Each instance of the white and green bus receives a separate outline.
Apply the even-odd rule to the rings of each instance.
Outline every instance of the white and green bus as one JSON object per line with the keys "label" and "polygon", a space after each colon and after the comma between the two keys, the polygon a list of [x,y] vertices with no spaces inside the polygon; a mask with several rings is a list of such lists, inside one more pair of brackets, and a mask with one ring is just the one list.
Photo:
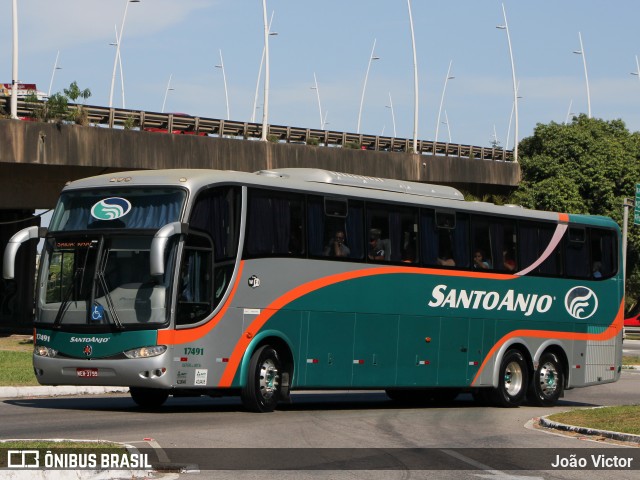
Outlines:
{"label": "white and green bus", "polygon": [[289,400],[291,390],[343,389],[384,390],[394,400],[434,402],[452,398],[464,391],[501,406],[514,407],[527,401],[544,406],[555,404],[566,389],[616,381],[620,377],[624,292],[619,227],[609,218],[547,212],[468,201],[454,188],[309,169],[292,168],[248,173],[206,170],[139,171],[93,177],[70,183],[63,189],[48,229],[29,228],[15,234],[5,249],[3,277],[14,278],[15,251],[28,239],[45,238],[37,284],[33,364],[38,381],[44,385],[128,386],[133,400],[143,408],[160,407],[169,396],[240,395],[247,409],[264,413]]}

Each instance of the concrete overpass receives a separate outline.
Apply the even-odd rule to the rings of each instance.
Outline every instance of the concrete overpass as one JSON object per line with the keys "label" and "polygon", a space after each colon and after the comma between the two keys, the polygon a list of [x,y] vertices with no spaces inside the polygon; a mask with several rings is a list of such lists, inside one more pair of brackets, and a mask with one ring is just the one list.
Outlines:
{"label": "concrete overpass", "polygon": [[[517,163],[500,159],[506,156],[490,149],[444,144],[440,148],[432,142],[421,142],[420,154],[406,153],[408,141],[393,139],[389,142],[378,137],[348,134],[330,137],[329,132],[321,132],[325,141],[304,142],[295,139],[295,129],[270,126],[270,142],[256,141],[252,139],[228,138],[228,132],[236,133],[233,137],[250,138],[246,131],[257,124],[244,124],[244,131],[224,130],[234,127],[218,123],[218,133],[200,130],[199,119],[166,115],[166,121],[158,120],[155,127],[143,126],[136,129],[110,128],[117,113],[112,109],[105,109],[108,121],[102,122],[94,115],[89,126],[61,123],[47,123],[0,119],[0,251],[4,248],[11,235],[25,226],[39,224],[39,219],[33,216],[34,210],[52,208],[61,189],[67,181],[98,174],[133,169],[188,168],[230,169],[244,171],[288,167],[315,167],[356,174],[451,185],[476,194],[488,192],[505,193],[517,186],[520,179],[520,169]],[[0,330],[29,326],[32,316],[32,298],[35,258],[35,246],[28,248],[24,245],[16,269],[22,273],[18,286],[0,283]],[[147,131],[146,128],[194,134],[170,134]],[[303,131],[305,140],[311,138],[309,129]],[[190,121],[197,127],[189,129]]]}

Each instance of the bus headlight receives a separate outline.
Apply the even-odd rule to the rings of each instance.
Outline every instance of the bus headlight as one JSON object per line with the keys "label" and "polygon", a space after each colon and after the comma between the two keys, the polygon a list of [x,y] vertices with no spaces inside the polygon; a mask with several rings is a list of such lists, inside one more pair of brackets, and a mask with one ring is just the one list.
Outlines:
{"label": "bus headlight", "polygon": [[49,347],[44,346],[40,345],[36,345],[35,347],[34,345],[34,355],[38,356],[47,357],[53,357],[57,356],[58,351]]}
{"label": "bus headlight", "polygon": [[145,358],[152,357],[160,355],[166,351],[168,347],[162,345],[155,346],[143,347],[130,350],[124,352],[125,356],[132,359],[135,358]]}

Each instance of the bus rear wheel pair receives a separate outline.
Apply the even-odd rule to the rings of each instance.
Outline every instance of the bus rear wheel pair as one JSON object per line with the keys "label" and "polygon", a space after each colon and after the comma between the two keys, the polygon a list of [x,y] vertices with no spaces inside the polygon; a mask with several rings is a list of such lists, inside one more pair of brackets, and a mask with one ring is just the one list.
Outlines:
{"label": "bus rear wheel pair", "polygon": [[564,372],[561,362],[556,354],[552,352],[544,352],[531,376],[527,362],[519,350],[513,349],[506,352],[500,364],[499,377],[499,383],[497,387],[492,389],[479,389],[474,395],[476,399],[482,403],[488,403],[507,408],[520,406],[526,399],[533,405],[546,407],[555,405],[561,396],[564,389]]}

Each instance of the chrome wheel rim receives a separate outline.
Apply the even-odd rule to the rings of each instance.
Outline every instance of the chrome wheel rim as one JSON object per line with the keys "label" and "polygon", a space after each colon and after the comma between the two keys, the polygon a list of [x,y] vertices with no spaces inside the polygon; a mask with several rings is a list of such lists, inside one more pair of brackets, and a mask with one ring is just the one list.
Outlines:
{"label": "chrome wheel rim", "polygon": [[262,364],[260,368],[259,379],[259,387],[262,397],[267,400],[273,397],[279,388],[279,372],[275,362],[271,359],[266,359]]}
{"label": "chrome wheel rim", "polygon": [[523,377],[524,379],[523,371],[519,363],[515,362],[510,362],[507,366],[504,373],[504,383],[506,391],[510,396],[515,396],[522,390],[523,386]]}
{"label": "chrome wheel rim", "polygon": [[547,362],[540,367],[539,384],[541,393],[547,397],[553,396],[556,391],[558,387],[558,371],[553,363]]}

